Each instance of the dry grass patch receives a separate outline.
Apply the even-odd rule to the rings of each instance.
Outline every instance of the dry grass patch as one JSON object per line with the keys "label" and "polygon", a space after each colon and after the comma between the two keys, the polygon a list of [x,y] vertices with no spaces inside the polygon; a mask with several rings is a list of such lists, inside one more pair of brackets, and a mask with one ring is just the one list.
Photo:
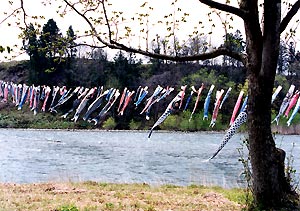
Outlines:
{"label": "dry grass patch", "polygon": [[[84,182],[82,183],[61,183],[29,184],[24,185],[16,184],[0,184],[0,211],[7,211],[17,210],[28,211],[36,210],[63,211],[78,211],[113,210],[118,211],[123,210],[138,211],[179,210],[191,211],[194,210],[234,211],[242,208],[244,194],[242,190],[224,190],[219,188],[206,188],[198,186],[180,187],[168,185],[157,187],[153,187],[146,184],[111,184],[91,182]],[[233,191],[235,196],[241,199],[232,198],[225,198]]]}

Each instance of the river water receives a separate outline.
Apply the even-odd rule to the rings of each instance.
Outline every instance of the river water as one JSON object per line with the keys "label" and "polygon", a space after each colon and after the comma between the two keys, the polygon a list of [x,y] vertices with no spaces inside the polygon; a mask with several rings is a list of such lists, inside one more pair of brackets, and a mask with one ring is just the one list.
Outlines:
{"label": "river water", "polygon": [[[178,185],[188,185],[192,184],[203,185],[217,185],[225,188],[242,187],[246,184],[242,180],[241,173],[243,169],[242,165],[238,160],[240,156],[237,149],[241,147],[246,134],[236,134],[218,155],[215,159],[208,161],[222,140],[224,133],[209,133],[199,132],[195,133],[163,132],[154,131],[150,140],[147,139],[147,131],[81,131],[45,130],[0,129],[0,182],[27,183],[66,181],[84,181],[89,180],[101,182],[130,183],[147,183],[153,185],[171,184]],[[276,142],[278,146],[286,150],[288,156],[292,153],[294,157],[293,167],[298,173],[300,169],[300,136],[287,135],[287,136],[276,135]]]}

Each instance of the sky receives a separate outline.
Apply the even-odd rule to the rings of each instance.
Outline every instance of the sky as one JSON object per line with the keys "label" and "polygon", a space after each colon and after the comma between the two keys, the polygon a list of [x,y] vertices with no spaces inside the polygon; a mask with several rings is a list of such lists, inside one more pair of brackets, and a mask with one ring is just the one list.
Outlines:
{"label": "sky", "polygon": [[[0,6],[0,32],[1,30],[0,37],[0,45],[4,46],[11,46],[18,45],[18,48],[14,48],[15,53],[9,54],[0,54],[0,61],[4,61],[8,60],[3,57],[7,56],[11,59],[12,56],[17,56],[14,60],[28,59],[28,56],[23,54],[19,55],[18,49],[22,46],[22,40],[18,38],[21,31],[18,26],[14,23],[17,19],[13,17],[10,18],[4,22],[2,22],[5,16],[6,15],[1,15],[6,11],[9,15],[15,8],[19,7],[18,0],[14,0],[14,5],[8,5],[8,4]],[[52,18],[56,21],[58,26],[64,35],[69,26],[74,24],[78,27],[82,27],[83,20],[76,15],[71,15],[64,17],[66,18],[61,18],[56,12],[58,5],[44,6],[41,2],[44,0],[24,0],[24,5],[27,15],[32,16],[43,16],[46,18],[39,21],[42,26],[51,18]],[[27,24],[31,22],[31,20],[27,20]],[[37,20],[32,20],[32,23],[36,21]],[[24,26],[23,22],[20,23]]]}
{"label": "sky", "polygon": [[[131,17],[136,13],[141,13],[150,12],[150,19],[153,23],[157,23],[158,20],[162,20],[165,15],[172,13],[176,10],[176,16],[179,20],[184,13],[190,14],[186,18],[187,22],[176,31],[180,40],[184,40],[187,39],[187,34],[191,34],[195,30],[194,27],[198,26],[197,30],[208,34],[209,30],[213,32],[211,36],[208,35],[208,39],[216,46],[222,42],[225,32],[220,22],[221,18],[214,14],[210,15],[216,27],[211,27],[211,22],[208,21],[208,8],[199,2],[198,0],[178,0],[176,4],[176,9],[170,6],[172,0],[152,0],[147,3],[145,7],[140,7],[146,0],[130,0],[131,4],[127,5],[129,1],[119,0],[109,0],[112,2],[114,10],[118,11],[122,10],[127,20],[119,24],[119,34],[125,33],[124,26],[130,26],[135,33],[137,35],[124,43],[137,47],[145,42],[141,39],[139,30],[143,27],[136,20],[132,22]],[[40,21],[41,25],[44,25],[48,19],[53,18],[64,35],[70,25],[71,25],[77,34],[82,34],[85,30],[89,29],[88,25],[78,15],[73,12],[68,14],[62,18],[56,13],[59,4],[55,1],[51,1],[51,5],[44,6],[41,2],[44,0],[24,0],[24,6],[28,15],[45,16],[45,19]],[[0,45],[5,46],[14,46],[16,43],[19,47],[22,46],[22,41],[18,37],[20,31],[17,26],[13,24],[15,19],[11,18],[3,22],[4,17],[3,13],[7,11],[8,15],[14,8],[18,7],[18,0],[14,0],[14,5],[8,5],[6,0],[6,6],[4,3],[0,9],[0,32]],[[152,25],[150,22],[149,27],[150,31],[149,35],[155,36],[157,33],[168,34],[164,32],[166,28],[164,24],[158,24]],[[229,23],[235,27],[229,31],[233,33],[238,29],[243,32],[242,22],[238,17],[234,17],[233,22]],[[18,55],[14,60],[28,59],[28,55],[23,54],[20,56],[16,47],[13,54],[8,55],[8,58]],[[2,53],[0,56],[0,61],[6,61],[7,54]],[[223,13],[221,19],[230,21],[230,17]],[[199,21],[203,22],[204,28],[200,28]],[[155,13],[148,9],[153,6]],[[236,7],[237,1],[231,1]],[[167,19],[172,22],[172,17]],[[300,41],[299,38],[295,40],[296,42]],[[187,5],[187,1],[192,2]],[[13,25],[8,26],[9,22]],[[181,11],[177,10],[179,7]],[[90,38],[88,42],[92,41]]]}

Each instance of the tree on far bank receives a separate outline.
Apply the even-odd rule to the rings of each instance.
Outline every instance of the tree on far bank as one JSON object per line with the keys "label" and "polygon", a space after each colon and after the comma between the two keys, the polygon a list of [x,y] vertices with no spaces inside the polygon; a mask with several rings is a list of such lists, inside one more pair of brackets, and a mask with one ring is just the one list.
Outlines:
{"label": "tree on far bank", "polygon": [[23,43],[23,48],[29,56],[30,58],[29,82],[32,83],[36,83],[38,82],[39,72],[42,71],[42,64],[40,58],[39,49],[38,51],[39,45],[39,41],[37,36],[37,32],[33,24],[32,23],[24,30]]}
{"label": "tree on far bank", "polygon": [[67,57],[71,59],[74,59],[76,56],[77,49],[76,48],[76,44],[75,39],[76,41],[76,36],[72,26],[69,26],[69,27],[66,34],[66,47],[65,45],[66,49]]}
{"label": "tree on far bank", "polygon": [[58,69],[63,68],[70,65],[71,60],[75,58],[77,50],[75,40],[76,40],[76,36],[71,25],[66,32],[66,38],[61,34],[59,29],[56,23],[53,19],[49,19],[40,32],[34,27],[33,23],[31,23],[24,29],[23,34],[23,48],[30,58],[30,83],[36,83],[43,84],[47,82],[48,75],[54,72]]}

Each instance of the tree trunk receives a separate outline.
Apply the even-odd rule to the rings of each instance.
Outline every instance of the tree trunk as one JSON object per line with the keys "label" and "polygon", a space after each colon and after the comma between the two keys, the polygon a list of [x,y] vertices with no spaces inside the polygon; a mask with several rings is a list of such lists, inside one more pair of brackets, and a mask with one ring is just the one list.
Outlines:
{"label": "tree trunk", "polygon": [[249,77],[250,82],[249,87],[250,87],[249,96],[249,126],[250,156],[253,175],[253,188],[255,200],[258,205],[267,208],[281,206],[283,203],[284,196],[291,192],[290,186],[285,177],[284,165],[285,153],[284,151],[276,148],[272,134],[270,125],[271,119],[270,105],[271,100],[270,87],[272,87],[271,80],[269,80],[264,77]]}
{"label": "tree trunk", "polygon": [[244,1],[242,6],[253,15],[245,24],[245,30],[247,37],[247,50],[248,58],[247,65],[249,81],[248,121],[249,131],[249,149],[253,180],[253,191],[255,202],[259,206],[264,209],[270,210],[281,206],[285,203],[284,198],[291,193],[291,189],[290,184],[286,180],[284,167],[285,151],[276,148],[275,142],[272,136],[271,127],[271,99],[276,71],[279,52],[280,30],[279,30],[281,14],[280,9],[280,0],[273,1],[265,1],[264,6],[264,22],[262,34],[259,26],[258,14],[257,8],[251,6],[250,1]]}

